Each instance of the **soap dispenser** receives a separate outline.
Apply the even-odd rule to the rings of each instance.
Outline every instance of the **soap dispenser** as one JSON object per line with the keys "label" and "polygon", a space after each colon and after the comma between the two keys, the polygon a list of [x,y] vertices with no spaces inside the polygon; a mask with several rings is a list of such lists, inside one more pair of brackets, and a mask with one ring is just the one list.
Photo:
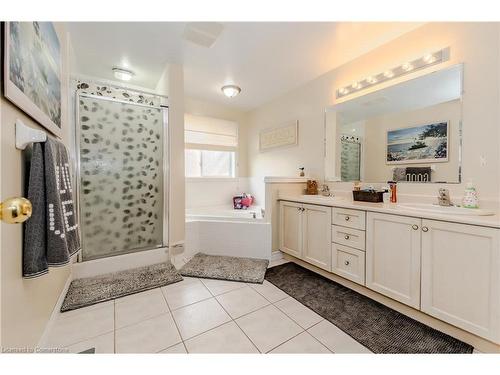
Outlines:
{"label": "soap dispenser", "polygon": [[466,208],[479,208],[479,205],[477,193],[476,189],[472,181],[469,181],[466,185],[464,196],[462,202],[462,206]]}

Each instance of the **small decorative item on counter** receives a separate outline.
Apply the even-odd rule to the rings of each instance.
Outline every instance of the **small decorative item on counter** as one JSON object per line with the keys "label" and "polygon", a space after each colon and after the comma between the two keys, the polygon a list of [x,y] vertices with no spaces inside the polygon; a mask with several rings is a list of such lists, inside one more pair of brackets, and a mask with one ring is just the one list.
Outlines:
{"label": "small decorative item on counter", "polygon": [[355,181],[354,184],[353,191],[360,191],[361,189],[361,182],[359,181]]}
{"label": "small decorative item on counter", "polygon": [[466,185],[464,196],[462,202],[462,206],[466,208],[479,208],[479,202],[477,192],[474,185],[470,180]]}
{"label": "small decorative item on counter", "polygon": [[306,194],[309,195],[318,195],[318,185],[317,181],[313,180],[308,180],[307,183]]}
{"label": "small decorative item on counter", "polygon": [[389,187],[384,187],[382,190],[384,191],[383,196],[383,201],[384,203],[388,203],[390,202],[390,198]]}
{"label": "small decorative item on counter", "polygon": [[300,172],[299,176],[302,177],[306,176],[305,175],[305,171],[304,173],[305,168],[303,167],[301,167],[299,168]]}
{"label": "small decorative item on counter", "polygon": [[379,203],[383,202],[383,197],[384,191],[375,191],[372,187],[372,189],[357,190],[353,190],[353,200],[356,201],[368,202],[375,203]]}
{"label": "small decorative item on counter", "polygon": [[243,193],[243,194],[236,196],[233,197],[233,205],[234,209],[246,209],[250,207],[253,204],[254,198],[253,196],[249,194]]}
{"label": "small decorative item on counter", "polygon": [[397,203],[397,182],[393,181],[388,181],[389,186],[390,198],[390,202],[393,203]]}

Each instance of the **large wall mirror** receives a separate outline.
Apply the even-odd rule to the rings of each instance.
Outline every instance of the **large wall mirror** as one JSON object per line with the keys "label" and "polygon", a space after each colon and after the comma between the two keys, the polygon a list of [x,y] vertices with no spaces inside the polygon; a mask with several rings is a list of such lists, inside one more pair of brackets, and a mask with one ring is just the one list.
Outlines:
{"label": "large wall mirror", "polygon": [[461,146],[463,65],[456,65],[451,67],[424,75],[335,105],[325,110],[325,180],[330,181],[361,181],[373,183],[388,181],[434,183],[459,183],[461,179]]}

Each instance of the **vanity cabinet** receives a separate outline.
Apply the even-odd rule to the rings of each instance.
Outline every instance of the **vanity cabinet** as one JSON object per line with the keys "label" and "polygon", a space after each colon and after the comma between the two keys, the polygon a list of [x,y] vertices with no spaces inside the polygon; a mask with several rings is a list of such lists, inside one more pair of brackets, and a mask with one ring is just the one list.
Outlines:
{"label": "vanity cabinet", "polygon": [[421,219],[410,217],[368,212],[367,216],[366,245],[366,286],[371,289],[405,304],[418,309],[420,308],[420,267],[421,245]]}
{"label": "vanity cabinet", "polygon": [[422,288],[421,305],[421,310],[430,315],[481,336],[496,342],[500,342],[500,252],[499,229],[429,220],[425,219],[422,222],[422,273],[421,284]]}
{"label": "vanity cabinet", "polygon": [[280,201],[280,250],[314,265],[320,268],[330,271],[331,265],[331,251],[330,247],[331,241],[331,207],[308,204],[300,204],[284,201]]}
{"label": "vanity cabinet", "polygon": [[279,238],[280,250],[293,256],[298,258],[302,258],[302,212],[303,204],[285,201],[280,201],[280,234]]}

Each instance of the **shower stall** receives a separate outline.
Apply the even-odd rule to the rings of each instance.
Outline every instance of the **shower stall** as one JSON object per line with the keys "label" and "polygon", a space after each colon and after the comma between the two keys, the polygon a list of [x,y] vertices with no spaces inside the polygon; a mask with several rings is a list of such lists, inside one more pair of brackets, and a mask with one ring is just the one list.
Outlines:
{"label": "shower stall", "polygon": [[82,247],[80,259],[84,261],[164,247],[168,242],[168,196],[167,192],[168,182],[168,108],[160,104],[161,97],[108,86],[78,82],[76,93],[76,171],[77,197]]}

